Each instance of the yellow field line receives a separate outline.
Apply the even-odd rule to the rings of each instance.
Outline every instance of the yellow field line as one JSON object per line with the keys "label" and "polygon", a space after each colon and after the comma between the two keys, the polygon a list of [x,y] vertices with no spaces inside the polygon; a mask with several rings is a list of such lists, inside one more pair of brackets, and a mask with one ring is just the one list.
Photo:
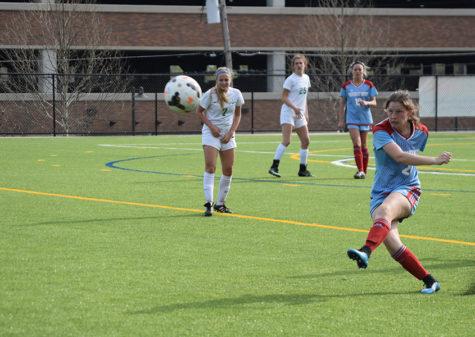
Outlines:
{"label": "yellow field line", "polygon": [[[189,212],[202,213],[202,210],[193,209],[160,205],[123,201],[95,198],[59,194],[25,190],[0,187],[0,190],[12,192],[16,192],[37,195],[58,197],[71,199],[91,201],[102,202],[114,204],[119,204],[166,209],[184,211]],[[225,214],[223,213],[218,215],[261,221],[280,223],[303,226],[314,227],[346,231],[366,233],[369,231],[367,230],[326,225],[279,219],[252,216],[237,214]],[[440,242],[475,246],[475,242],[469,242],[426,237],[407,235],[399,235],[402,237],[414,239]]]}

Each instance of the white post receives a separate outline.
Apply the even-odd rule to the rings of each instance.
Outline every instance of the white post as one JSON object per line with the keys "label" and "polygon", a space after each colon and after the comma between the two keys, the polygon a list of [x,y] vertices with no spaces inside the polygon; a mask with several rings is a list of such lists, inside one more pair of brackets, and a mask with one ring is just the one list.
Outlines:
{"label": "white post", "polygon": [[[267,91],[270,92],[281,91],[285,80],[285,70],[286,66],[285,61],[285,53],[275,52],[267,56],[267,74],[268,72],[267,81]],[[285,0],[267,0],[267,7],[285,7]]]}
{"label": "white post", "polygon": [[[39,60],[39,73],[44,74],[53,74],[57,72],[57,54],[55,50],[49,49],[45,49],[40,51]],[[39,92],[46,93],[52,93],[53,89],[52,76],[44,75],[39,77]],[[46,4],[50,3],[54,3],[54,0],[37,0],[36,3],[42,3]]]}
{"label": "white post", "polygon": [[53,74],[57,72],[57,54],[55,50],[50,49],[40,50],[39,63],[39,73],[44,74],[39,77],[39,92],[46,93],[51,93],[53,90],[52,76],[45,74]]}

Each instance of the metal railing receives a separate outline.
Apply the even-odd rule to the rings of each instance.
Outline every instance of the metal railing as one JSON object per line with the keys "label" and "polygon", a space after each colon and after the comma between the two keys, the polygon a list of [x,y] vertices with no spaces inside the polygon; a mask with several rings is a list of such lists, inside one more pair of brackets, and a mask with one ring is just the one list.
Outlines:
{"label": "metal railing", "polygon": [[[57,135],[77,134],[86,135],[118,135],[190,133],[198,133],[202,130],[199,119],[194,113],[180,114],[170,111],[164,102],[163,89],[173,74],[127,74],[105,75],[67,74],[10,74],[0,74],[0,135],[28,135],[32,134]],[[267,92],[268,74],[238,74],[234,79],[234,86],[242,91],[246,102],[242,110],[242,118],[238,132],[267,132],[280,131],[279,116],[281,101],[281,91]],[[310,116],[309,130],[313,132],[324,131],[336,131],[339,102],[339,84],[349,78],[345,76],[314,74],[309,74],[312,80],[312,87],[308,96]],[[375,85],[379,92],[377,107],[372,109],[375,123],[385,118],[383,104],[389,93],[398,89],[410,90],[415,100],[419,100],[419,75],[374,75],[369,78]],[[422,118],[423,123],[433,130],[475,130],[475,119],[472,115],[464,116],[445,116],[438,107],[438,97],[454,93],[440,92],[441,88],[436,85],[435,98],[435,116]],[[214,85],[214,74],[190,74],[196,79],[204,91]]]}

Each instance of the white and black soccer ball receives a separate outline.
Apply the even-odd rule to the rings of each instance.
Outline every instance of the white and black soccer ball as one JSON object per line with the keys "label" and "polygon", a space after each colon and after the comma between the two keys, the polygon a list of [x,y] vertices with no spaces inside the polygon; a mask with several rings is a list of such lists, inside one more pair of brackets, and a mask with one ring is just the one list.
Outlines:
{"label": "white and black soccer ball", "polygon": [[202,91],[197,81],[192,78],[191,76],[181,75],[173,78],[166,84],[164,92],[165,100],[168,107],[172,110],[179,113],[188,113],[196,109],[202,96]]}

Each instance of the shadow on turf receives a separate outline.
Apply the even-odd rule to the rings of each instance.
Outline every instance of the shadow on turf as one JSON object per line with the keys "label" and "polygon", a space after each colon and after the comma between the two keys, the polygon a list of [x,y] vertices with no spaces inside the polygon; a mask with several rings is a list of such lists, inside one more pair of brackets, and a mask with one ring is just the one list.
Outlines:
{"label": "shadow on turf", "polygon": [[203,215],[200,213],[193,214],[171,215],[162,216],[140,217],[124,217],[118,218],[96,219],[79,220],[61,221],[53,221],[33,223],[21,224],[17,224],[13,226],[21,226],[25,227],[29,226],[33,227],[34,226],[57,225],[67,225],[82,224],[110,222],[114,224],[118,222],[126,221],[130,222],[131,221],[152,220],[154,219],[156,220],[166,218],[185,218],[201,216]]}
{"label": "shadow on turf", "polygon": [[257,296],[255,295],[243,295],[239,297],[231,298],[224,298],[206,301],[201,301],[185,303],[180,303],[153,307],[148,309],[130,312],[127,314],[147,314],[168,313],[179,310],[194,309],[211,309],[227,308],[237,306],[245,306],[254,305],[261,308],[266,304],[276,303],[288,305],[303,305],[318,302],[323,302],[332,298],[339,298],[363,296],[368,297],[366,296],[403,295],[408,294],[405,292],[389,292],[365,293],[361,293],[334,295],[306,294],[278,294]]}
{"label": "shadow on turf", "polygon": [[475,295],[475,283],[472,283],[470,287],[467,290],[467,291],[460,295],[465,296],[470,296]]}

